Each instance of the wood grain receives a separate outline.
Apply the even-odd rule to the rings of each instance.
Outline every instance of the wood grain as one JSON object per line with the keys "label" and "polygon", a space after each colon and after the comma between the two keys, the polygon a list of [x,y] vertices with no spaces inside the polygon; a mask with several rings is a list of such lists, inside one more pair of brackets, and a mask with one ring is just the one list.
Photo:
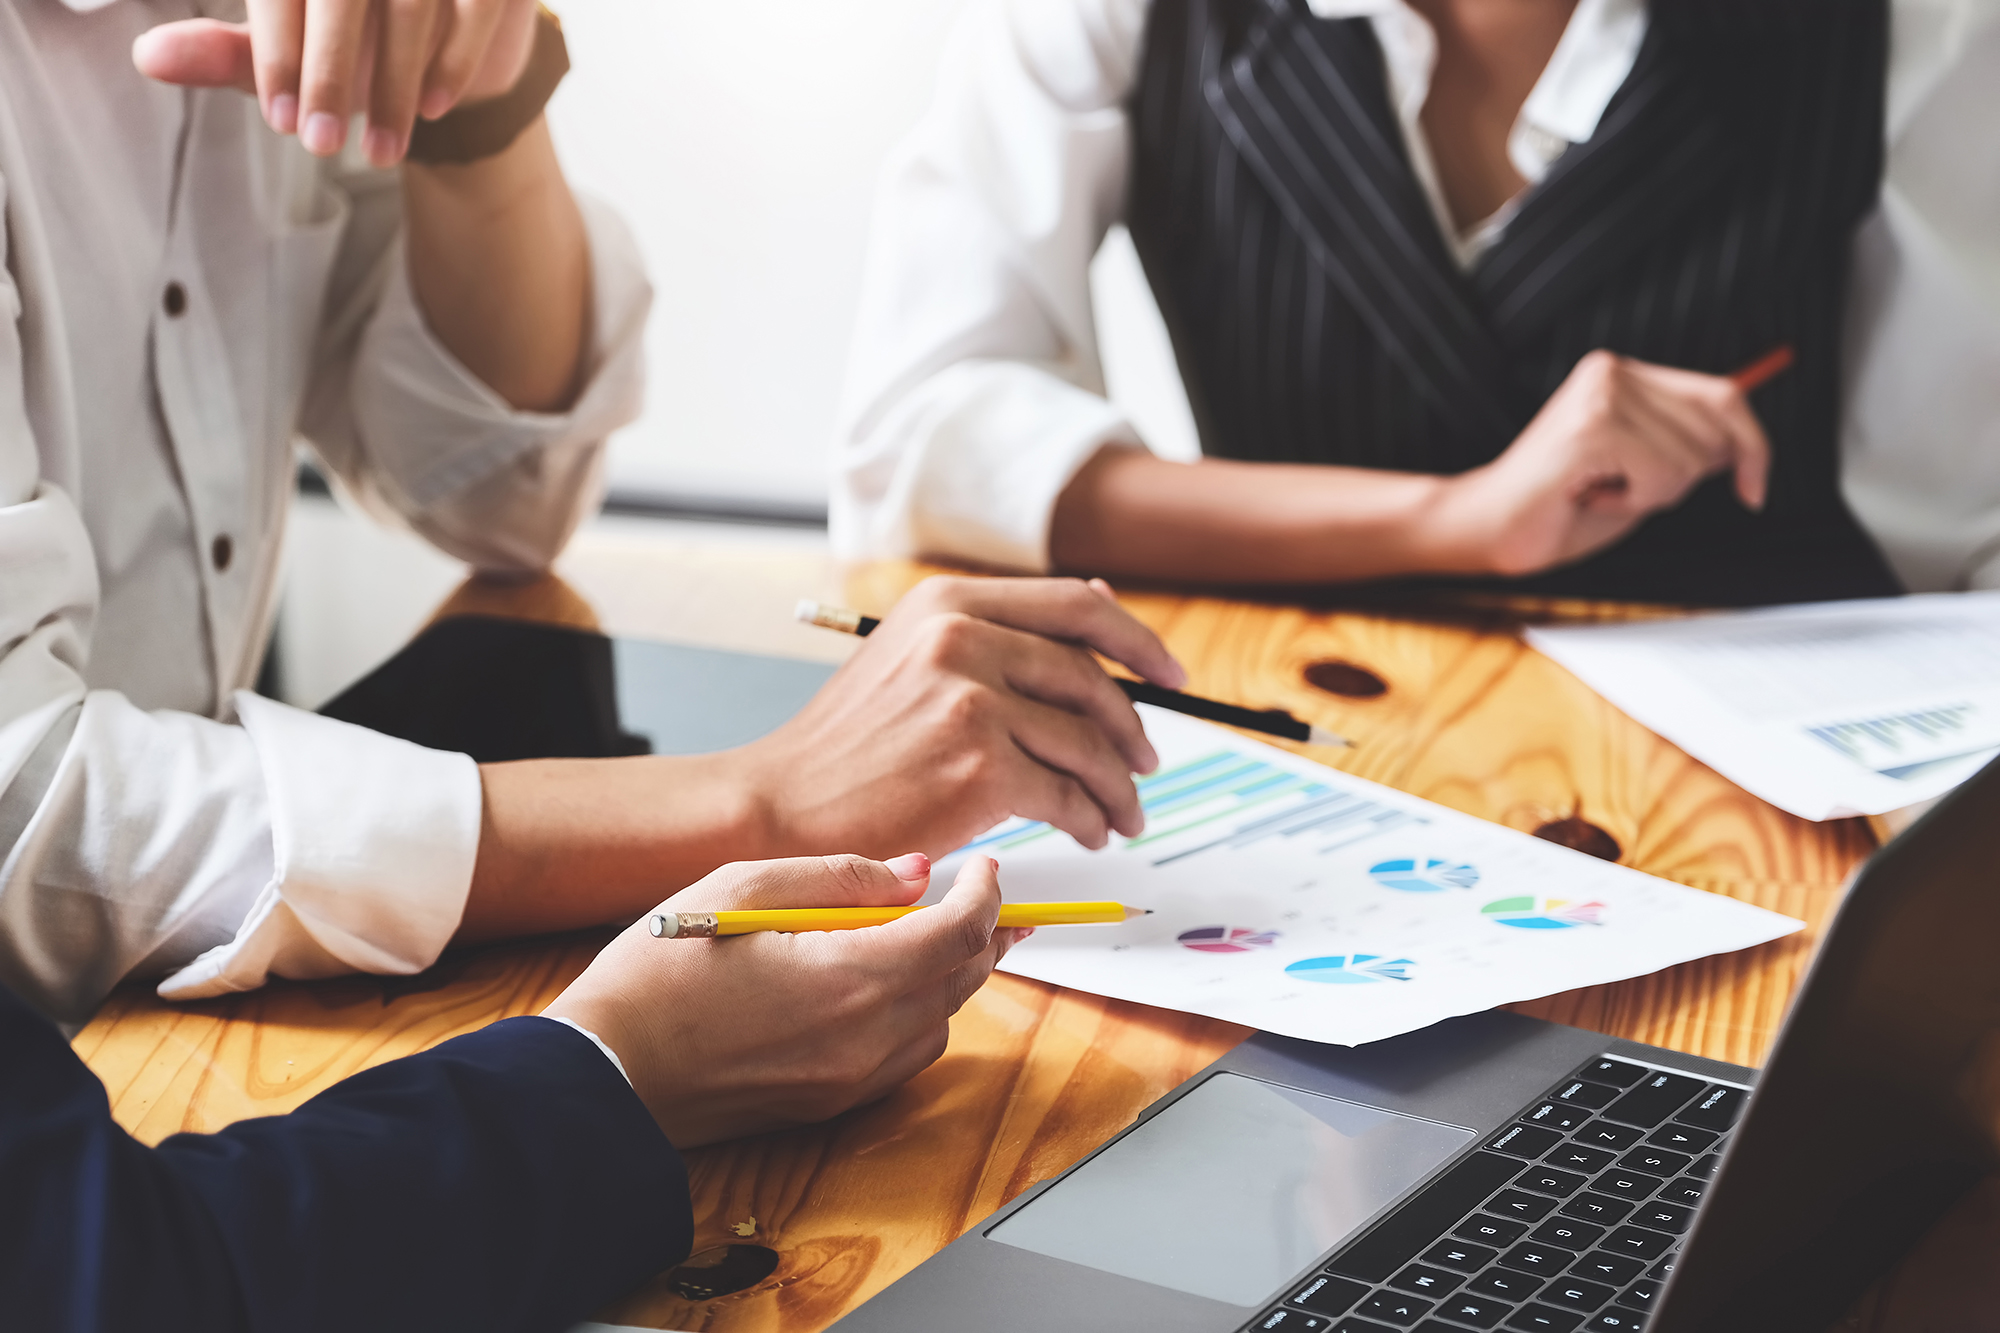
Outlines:
{"label": "wood grain", "polygon": [[[1760,1062],[1843,881],[1874,844],[1861,821],[1811,825],[1754,799],[1622,715],[1491,616],[1478,624],[1139,591],[1123,599],[1190,667],[1192,690],[1245,704],[1283,707],[1358,740],[1351,751],[1299,749],[1324,763],[1522,831],[1577,813],[1615,838],[1627,865],[1805,919],[1802,936],[1617,984],[1546,997],[1514,1007],[1545,1018],[1743,1064]],[[811,1333],[835,1320],[1034,1182],[1057,1173],[1247,1034],[1236,1026],[999,976],[956,1019],[946,1057],[888,1100],[822,1126],[703,1149],[690,1155],[698,1248],[747,1241],[776,1249],[779,1267],[754,1289],[696,1304],[677,1297],[661,1277],[603,1313],[615,1322],[726,1333]],[[139,988],[120,991],[75,1042],[110,1091],[118,1120],[145,1140],[289,1109],[342,1076],[508,1015],[534,1012],[582,968],[603,937],[595,934],[454,953],[418,979],[352,978],[170,1008]],[[577,606],[546,581],[513,593],[486,584],[459,594],[450,607],[580,622]],[[855,570],[845,585],[850,604],[878,614],[927,571],[911,564]],[[1305,683],[1304,667],[1331,658],[1363,665],[1390,685],[1374,700],[1340,699]],[[718,642],[747,632],[730,623],[728,588],[708,585],[676,604],[709,608]],[[784,586],[784,565],[759,560],[754,574],[764,602]],[[1547,605],[1537,615],[1617,617],[1625,608]],[[802,560],[797,577],[810,590],[824,586],[824,565]],[[621,577],[673,580],[632,555]],[[702,628],[681,617],[679,638]]]}

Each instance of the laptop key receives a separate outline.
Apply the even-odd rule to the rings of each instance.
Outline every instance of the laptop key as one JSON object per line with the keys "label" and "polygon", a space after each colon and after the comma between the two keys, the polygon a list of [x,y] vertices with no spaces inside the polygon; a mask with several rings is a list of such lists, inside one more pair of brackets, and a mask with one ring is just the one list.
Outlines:
{"label": "laptop key", "polygon": [[[1408,1263],[1418,1252],[1436,1241],[1457,1219],[1463,1218],[1520,1171],[1520,1162],[1510,1157],[1481,1151],[1471,1154],[1408,1200],[1356,1242],[1348,1246],[1326,1266],[1329,1270],[1370,1282],[1381,1282]],[[1487,1239],[1460,1229],[1452,1233],[1475,1242]]]}
{"label": "laptop key", "polygon": [[1564,1215],[1590,1222],[1611,1225],[1621,1222],[1635,1207],[1635,1203],[1591,1192],[1586,1192],[1565,1203],[1560,1211]]}
{"label": "laptop key", "polygon": [[1469,1283],[1462,1294],[1482,1295],[1508,1302],[1521,1302],[1534,1295],[1544,1283],[1542,1279],[1522,1272],[1497,1267],[1487,1271]]}
{"label": "laptop key", "polygon": [[1333,1326],[1329,1333],[1395,1333],[1388,1326],[1372,1321],[1350,1317],[1339,1320]]}
{"label": "laptop key", "polygon": [[1440,1296],[1450,1293],[1465,1281],[1463,1275],[1420,1264],[1413,1264],[1391,1279],[1390,1285],[1403,1291],[1426,1296]]}
{"label": "laptop key", "polygon": [[1677,1234],[1684,1233],[1692,1223],[1694,1213],[1693,1209],[1676,1204],[1654,1202],[1643,1205],[1630,1220],[1636,1225]]}
{"label": "laptop key", "polygon": [[1485,1145],[1488,1149],[1532,1160],[1540,1157],[1562,1140],[1562,1134],[1554,1129],[1523,1123],[1512,1124]]}
{"label": "laptop key", "polygon": [[1498,1261],[1501,1265],[1542,1277],[1548,1277],[1560,1273],[1577,1259],[1576,1252],[1532,1242],[1526,1242],[1511,1249]]}
{"label": "laptop key", "polygon": [[1611,1300],[1615,1293],[1615,1288],[1603,1284],[1567,1277],[1553,1282],[1541,1292],[1539,1300],[1565,1308],[1577,1310],[1587,1314],[1596,1310]]}
{"label": "laptop key", "polygon": [[1353,1316],[1380,1320],[1399,1327],[1407,1327],[1431,1311],[1434,1303],[1393,1292],[1379,1292],[1362,1302],[1352,1311]]}
{"label": "laptop key", "polygon": [[[1703,1081],[1683,1075],[1655,1071],[1605,1109],[1602,1115],[1611,1120],[1626,1124],[1651,1128],[1663,1122],[1705,1090]],[[1708,1127],[1695,1120],[1698,1127]]]}
{"label": "laptop key", "polygon": [[1651,1309],[1663,1285],[1651,1279],[1643,1279],[1617,1297],[1617,1304],[1644,1311]]}
{"label": "laptop key", "polygon": [[1478,1242],[1501,1246],[1511,1245],[1527,1231],[1527,1224],[1523,1222],[1483,1215],[1473,1216],[1452,1231],[1454,1236]]}
{"label": "laptop key", "polygon": [[1296,1310],[1281,1307],[1267,1313],[1263,1318],[1253,1323],[1248,1327],[1261,1333],[1276,1331],[1283,1333],[1329,1333],[1332,1322],[1329,1318]]}
{"label": "laptop key", "polygon": [[1604,1243],[1604,1248],[1616,1253],[1628,1254],[1643,1259],[1656,1259],[1675,1243],[1673,1236],[1628,1225],[1615,1229]]}
{"label": "laptop key", "polygon": [[1671,1122],[1660,1127],[1647,1136],[1646,1142],[1656,1146],[1693,1155],[1704,1153],[1720,1138],[1715,1132]]}
{"label": "laptop key", "polygon": [[1490,1263],[1497,1254],[1496,1250],[1487,1246],[1448,1240],[1435,1245],[1421,1256],[1423,1262],[1467,1272],[1475,1272]]}
{"label": "laptop key", "polygon": [[1635,1257],[1598,1250],[1584,1256],[1572,1266],[1571,1272],[1619,1287],[1633,1280],[1645,1267],[1644,1262]]}
{"label": "laptop key", "polygon": [[1586,1184],[1587,1176],[1542,1165],[1536,1165],[1521,1174],[1513,1183],[1521,1188],[1558,1197],[1567,1197]]}
{"label": "laptop key", "polygon": [[1643,1066],[1612,1058],[1602,1058],[1578,1072],[1578,1077],[1627,1088],[1637,1082],[1650,1071]]}
{"label": "laptop key", "polygon": [[1618,1088],[1581,1080],[1572,1080],[1555,1090],[1551,1095],[1551,1100],[1595,1110],[1606,1106],[1619,1098],[1621,1092]]}
{"label": "laptop key", "polygon": [[1618,1198],[1636,1201],[1649,1197],[1665,1182],[1660,1177],[1629,1170],[1615,1168],[1600,1176],[1592,1182],[1591,1188],[1595,1191]]}
{"label": "laptop key", "polygon": [[1330,1315],[1343,1314],[1369,1291],[1367,1284],[1336,1276],[1321,1273],[1288,1298],[1287,1302],[1313,1312]]}
{"label": "laptop key", "polygon": [[1720,1154],[1711,1154],[1700,1159],[1689,1168],[1687,1174],[1698,1179],[1706,1181],[1712,1178],[1719,1165]]}
{"label": "laptop key", "polygon": [[1661,1191],[1657,1197],[1661,1200],[1690,1207],[1698,1206],[1705,1192],[1707,1182],[1689,1177],[1684,1177],[1671,1183]]}
{"label": "laptop key", "polygon": [[1615,1160],[1616,1154],[1608,1150],[1567,1142],[1543,1158],[1546,1164],[1563,1169],[1581,1172],[1587,1175],[1594,1175],[1606,1168]]}
{"label": "laptop key", "polygon": [[1644,1131],[1638,1128],[1600,1120],[1594,1122],[1575,1134],[1574,1141],[1586,1146],[1622,1151],[1631,1147],[1641,1139]]}
{"label": "laptop key", "polygon": [[1669,1255],[1647,1271],[1646,1276],[1663,1283],[1673,1272],[1678,1255]]}
{"label": "laptop key", "polygon": [[1545,1244],[1559,1246],[1573,1250],[1588,1249],[1606,1233],[1607,1227],[1553,1216],[1530,1233],[1530,1239]]}
{"label": "laptop key", "polygon": [[[1466,1325],[1476,1329],[1492,1329],[1513,1307],[1508,1304],[1480,1295],[1461,1293],[1453,1296],[1440,1304],[1436,1314],[1451,1319],[1455,1324]],[[1419,1328],[1435,1327],[1434,1323]]]}
{"label": "laptop key", "polygon": [[1619,1164],[1629,1169],[1663,1177],[1677,1175],[1692,1162],[1692,1158],[1688,1155],[1649,1145],[1641,1145],[1626,1153],[1619,1160]]}
{"label": "laptop key", "polygon": [[1733,1126],[1749,1096],[1743,1089],[1713,1086],[1678,1115],[1676,1119],[1694,1126],[1719,1132],[1728,1130]]}
{"label": "laptop key", "polygon": [[1634,1333],[1644,1327],[1646,1316],[1640,1313],[1615,1307],[1597,1314],[1584,1327],[1586,1333]]}
{"label": "laptop key", "polygon": [[1540,1304],[1530,1304],[1518,1310],[1506,1320],[1505,1327],[1509,1329],[1530,1330],[1534,1333],[1572,1333],[1585,1318],[1583,1314]]}
{"label": "laptop key", "polygon": [[1591,1113],[1588,1109],[1554,1102],[1544,1102],[1520,1118],[1527,1123],[1568,1133],[1578,1128],[1590,1119]]}
{"label": "laptop key", "polygon": [[1484,1206],[1489,1210],[1500,1215],[1532,1223],[1540,1220],[1556,1207],[1557,1200],[1513,1189],[1500,1192]]}

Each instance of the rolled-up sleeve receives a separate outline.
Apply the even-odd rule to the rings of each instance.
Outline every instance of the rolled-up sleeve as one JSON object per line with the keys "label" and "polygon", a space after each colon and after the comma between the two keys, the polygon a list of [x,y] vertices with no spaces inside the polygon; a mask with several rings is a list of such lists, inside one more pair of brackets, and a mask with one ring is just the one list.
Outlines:
{"label": "rolled-up sleeve", "polygon": [[953,39],[930,111],[888,164],[880,187],[835,451],[832,532],[837,550],[853,558],[948,556],[1013,569],[1046,569],[1050,517],[1061,493],[1084,463],[1106,445],[1142,443],[1127,418],[1105,397],[1089,285],[1090,261],[1122,209],[1129,152],[1124,99],[1132,82],[1146,0],[978,0]]}
{"label": "rolled-up sleeve", "polygon": [[401,231],[400,192],[373,176],[345,180],[353,210],[330,285],[321,349],[304,404],[301,431],[348,495],[377,517],[407,525],[447,552],[489,573],[530,573],[547,567],[600,498],[605,447],[610,434],[639,415],[643,391],[643,333],[652,294],[635,241],[616,213],[590,199],[579,199],[590,251],[591,287],[584,384],[572,408],[560,414],[517,411],[467,369],[431,332],[411,287]]}

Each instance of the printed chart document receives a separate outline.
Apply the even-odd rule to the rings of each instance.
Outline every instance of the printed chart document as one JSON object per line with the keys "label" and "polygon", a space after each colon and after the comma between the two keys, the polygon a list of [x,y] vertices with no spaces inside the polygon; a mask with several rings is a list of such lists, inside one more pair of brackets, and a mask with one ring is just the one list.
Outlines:
{"label": "printed chart document", "polygon": [[1531,630],[1527,639],[1640,723],[1762,799],[1809,820],[1881,814],[1939,796],[2000,752],[2000,592],[1928,595],[1774,608],[1656,622]]}
{"label": "printed chart document", "polygon": [[994,856],[1008,901],[1117,899],[1155,914],[1121,924],[1046,928],[1007,954],[1003,970],[1095,993],[1219,1018],[1298,1038],[1347,1045],[1375,1041],[1499,1004],[1636,976],[1699,957],[1767,942],[1802,928],[1798,921],[1624,868],[1344,774],[1206,723],[1144,706],[1139,711],[1163,764],[1140,784],[1149,824],[1142,836],[1090,853],[1044,824],[1010,820],[947,859],[934,883],[942,886],[966,853]]}

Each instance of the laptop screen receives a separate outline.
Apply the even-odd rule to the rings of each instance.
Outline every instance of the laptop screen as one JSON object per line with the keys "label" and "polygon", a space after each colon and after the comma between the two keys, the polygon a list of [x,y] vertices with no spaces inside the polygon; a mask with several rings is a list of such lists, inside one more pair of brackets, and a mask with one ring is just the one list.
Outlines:
{"label": "laptop screen", "polygon": [[1830,925],[1662,1299],[1651,1333],[1726,1333],[1827,1327],[1981,1178],[2000,1165],[2000,761],[1994,762],[1866,864]]}

